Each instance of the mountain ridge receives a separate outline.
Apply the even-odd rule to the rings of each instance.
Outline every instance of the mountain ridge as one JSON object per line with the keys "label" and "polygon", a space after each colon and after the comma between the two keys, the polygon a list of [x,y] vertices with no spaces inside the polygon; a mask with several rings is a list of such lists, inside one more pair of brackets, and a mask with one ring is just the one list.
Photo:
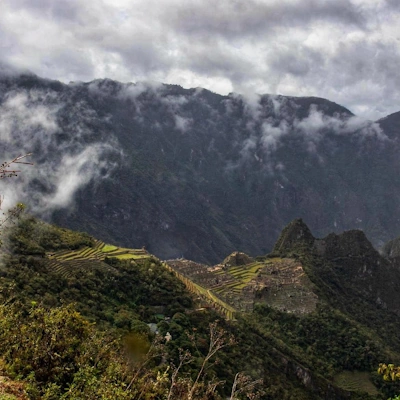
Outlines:
{"label": "mountain ridge", "polygon": [[[374,122],[361,120],[341,106],[324,99],[313,97],[304,98],[264,95],[251,99],[238,95],[222,96],[206,90],[181,88],[176,85],[142,84],[125,84],[108,80],[66,84],[27,75],[22,77],[2,78],[0,88],[0,115],[11,132],[20,132],[16,138],[3,144],[7,151],[21,151],[22,137],[33,137],[35,163],[51,176],[63,160],[74,159],[81,170],[75,177],[80,186],[70,189],[74,196],[62,206],[51,206],[61,180],[57,174],[52,181],[44,174],[22,185],[21,194],[33,211],[63,226],[90,232],[109,242],[116,242],[133,247],[145,247],[162,258],[185,257],[212,264],[237,249],[253,256],[270,251],[282,228],[296,217],[305,218],[317,236],[362,227],[377,248],[400,232],[399,179],[393,172],[400,166],[398,158],[399,140],[389,125],[384,129]],[[91,163],[78,155],[95,153]]]}

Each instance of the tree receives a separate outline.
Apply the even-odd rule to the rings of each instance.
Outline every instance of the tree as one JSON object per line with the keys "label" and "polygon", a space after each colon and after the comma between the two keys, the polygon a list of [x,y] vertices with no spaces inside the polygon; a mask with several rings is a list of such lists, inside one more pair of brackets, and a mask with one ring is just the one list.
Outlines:
{"label": "tree", "polygon": [[[382,378],[386,381],[396,381],[400,380],[400,366],[396,366],[393,364],[387,364],[381,363],[380,365],[379,363],[378,373],[384,377]],[[400,395],[396,396],[396,397],[387,400],[400,400]]]}

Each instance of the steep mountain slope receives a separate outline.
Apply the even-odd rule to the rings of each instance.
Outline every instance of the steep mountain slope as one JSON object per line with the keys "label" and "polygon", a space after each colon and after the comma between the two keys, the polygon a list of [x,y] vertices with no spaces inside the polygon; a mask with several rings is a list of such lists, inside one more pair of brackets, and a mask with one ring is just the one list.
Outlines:
{"label": "steep mountain slope", "polygon": [[400,180],[396,172],[400,166],[398,154],[400,145],[395,114],[375,123],[361,120],[340,105],[316,97],[302,98],[263,95],[247,98],[233,94],[222,96],[200,89],[184,89],[178,86],[149,83],[127,84],[106,80],[66,85],[30,75],[0,78],[0,118],[3,125],[2,144],[7,153],[33,150],[38,172],[21,185],[32,211],[67,227],[87,231],[106,241],[135,248],[144,246],[162,258],[186,257],[200,262],[215,263],[234,250],[243,251],[252,256],[270,251],[282,228],[294,218],[303,217],[317,235],[357,228],[363,229],[376,246],[399,234],[400,204]]}
{"label": "steep mountain slope", "polygon": [[[0,270],[0,293],[2,297],[0,336],[10,344],[0,346],[0,365],[8,375],[23,377],[20,387],[25,387],[28,375],[30,384],[39,393],[68,393],[79,388],[97,390],[96,385],[112,383],[117,398],[135,398],[135,392],[126,391],[127,377],[119,373],[124,357],[111,352],[110,344],[104,351],[112,357],[114,376],[106,369],[107,363],[103,359],[97,367],[81,370],[83,363],[93,362],[93,354],[98,354],[101,343],[110,343],[107,338],[140,331],[152,337],[145,323],[154,322],[162,337],[170,335],[164,350],[164,356],[154,360],[146,373],[150,375],[167,369],[163,378],[169,387],[167,356],[174,363],[179,361],[180,348],[190,350],[198,360],[185,371],[194,373],[208,346],[207,330],[208,323],[219,319],[223,329],[235,338],[235,343],[219,352],[219,362],[207,370],[206,379],[227,380],[227,386],[220,394],[227,394],[234,375],[239,371],[246,371],[256,378],[263,378],[263,399],[378,399],[379,393],[392,394],[397,388],[391,388],[372,373],[380,361],[400,362],[400,341],[395,333],[400,329],[398,313],[400,276],[398,268],[375,251],[362,232],[352,231],[316,240],[302,220],[295,220],[284,229],[271,255],[253,259],[238,251],[225,258],[222,264],[211,267],[186,260],[168,261],[179,280],[156,258],[143,249],[126,249],[104,244],[86,234],[74,232],[48,225],[28,216],[11,228],[2,248],[2,262]],[[69,341],[78,347],[80,358],[72,360],[67,346],[55,349],[57,357],[51,358],[51,368],[40,368],[40,378],[34,379],[30,373],[32,366],[41,366],[41,355],[32,356],[29,340],[35,340],[35,348],[50,348],[43,333],[43,326],[50,323],[47,333],[56,329],[59,340]],[[220,298],[224,296],[226,301],[236,308],[236,319],[234,323],[220,321],[224,311]],[[103,333],[88,330],[90,324],[74,312],[74,307],[81,311],[83,315],[96,323],[90,329],[102,329]],[[91,385],[78,386],[79,379],[90,380]],[[82,343],[81,329],[91,339]],[[159,383],[155,381],[146,389],[151,392]],[[190,297],[182,282],[196,296]],[[215,314],[210,307],[215,307],[219,314]],[[29,330],[26,321],[34,328]]]}

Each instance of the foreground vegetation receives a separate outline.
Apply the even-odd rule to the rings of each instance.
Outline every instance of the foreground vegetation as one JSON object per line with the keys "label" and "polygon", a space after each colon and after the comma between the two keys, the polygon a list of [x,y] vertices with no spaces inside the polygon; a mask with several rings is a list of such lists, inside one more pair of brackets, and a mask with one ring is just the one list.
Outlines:
{"label": "foreground vegetation", "polygon": [[[346,302],[350,299],[336,296],[335,301],[321,300],[314,311],[303,315],[285,312],[261,302],[252,313],[235,313],[235,322],[222,319],[220,299],[214,298],[219,308],[204,307],[204,300],[213,301],[210,293],[200,286],[177,278],[175,273],[142,249],[138,250],[123,249],[102,243],[85,234],[67,231],[26,216],[10,230],[4,243],[0,275],[1,302],[0,309],[0,375],[6,376],[7,384],[0,382],[0,399],[73,399],[241,399],[249,398],[272,399],[375,399],[382,395],[386,398],[400,391],[395,385],[384,382],[375,371],[381,360],[398,363],[400,359],[397,339],[389,339],[394,329],[400,329],[396,320],[377,334],[377,326],[390,318],[383,312],[374,319],[368,318],[373,310],[364,302],[361,307],[354,300],[350,314]],[[309,253],[302,263],[312,276],[317,260]],[[315,275],[313,280],[316,285],[323,276]],[[186,288],[194,286],[191,295]]]}

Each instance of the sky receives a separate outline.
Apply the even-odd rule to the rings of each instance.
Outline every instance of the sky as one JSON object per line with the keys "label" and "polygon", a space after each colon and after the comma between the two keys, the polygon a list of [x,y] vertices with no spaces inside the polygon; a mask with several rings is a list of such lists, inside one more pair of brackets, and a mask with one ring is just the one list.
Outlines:
{"label": "sky", "polygon": [[223,95],[234,92],[249,96],[255,93],[323,97],[345,106],[358,116],[374,120],[400,110],[400,1],[396,0],[0,0],[0,64],[19,70],[28,70],[42,77],[68,82],[108,78],[124,82],[153,81],[176,84],[186,87],[202,87]]}

